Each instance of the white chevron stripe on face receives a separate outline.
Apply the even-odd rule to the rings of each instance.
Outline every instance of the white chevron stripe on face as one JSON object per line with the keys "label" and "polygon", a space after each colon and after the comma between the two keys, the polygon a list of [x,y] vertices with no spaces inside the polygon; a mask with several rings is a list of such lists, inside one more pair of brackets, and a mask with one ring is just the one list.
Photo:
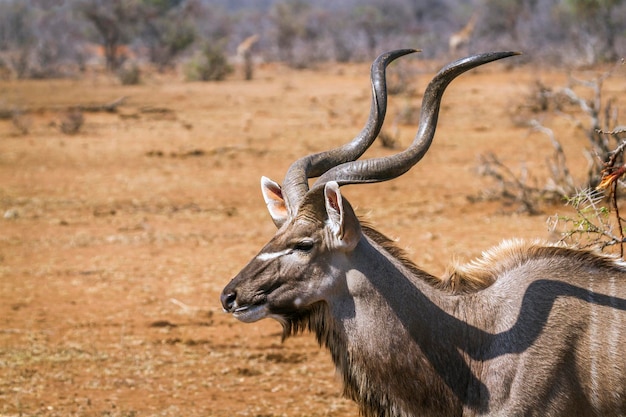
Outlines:
{"label": "white chevron stripe on face", "polygon": [[263,261],[267,261],[272,260],[284,255],[288,254],[291,250],[287,249],[279,252],[265,253],[259,254],[257,257],[258,260]]}

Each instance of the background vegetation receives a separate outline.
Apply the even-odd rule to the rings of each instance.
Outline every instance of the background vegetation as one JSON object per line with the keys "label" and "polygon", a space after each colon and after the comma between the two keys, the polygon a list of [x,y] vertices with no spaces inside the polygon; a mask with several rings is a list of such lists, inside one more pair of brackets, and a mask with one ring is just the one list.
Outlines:
{"label": "background vegetation", "polygon": [[[325,61],[368,61],[385,49],[410,46],[421,48],[426,59],[449,55],[448,42],[450,35],[462,29],[473,16],[477,23],[466,50],[511,49],[526,51],[525,58],[554,64],[585,65],[615,59],[626,52],[626,3],[622,0],[344,0],[257,0],[253,1],[235,0],[0,0],[0,75],[4,78],[45,78],[77,75],[97,63],[110,71],[150,64],[159,71],[166,71],[192,60],[196,77],[204,78],[197,62],[216,62],[215,58],[205,54],[218,52],[233,57],[238,44],[251,35],[259,35],[255,50],[255,60],[282,61],[294,67],[310,66]],[[229,69],[217,70],[218,77]]]}

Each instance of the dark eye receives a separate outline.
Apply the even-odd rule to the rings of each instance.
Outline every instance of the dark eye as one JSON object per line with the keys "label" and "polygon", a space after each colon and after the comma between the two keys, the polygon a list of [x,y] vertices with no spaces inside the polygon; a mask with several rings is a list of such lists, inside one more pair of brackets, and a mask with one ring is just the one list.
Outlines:
{"label": "dark eye", "polygon": [[313,249],[314,245],[314,241],[309,239],[304,239],[306,240],[299,241],[295,243],[293,249],[297,251],[304,252],[309,252]]}

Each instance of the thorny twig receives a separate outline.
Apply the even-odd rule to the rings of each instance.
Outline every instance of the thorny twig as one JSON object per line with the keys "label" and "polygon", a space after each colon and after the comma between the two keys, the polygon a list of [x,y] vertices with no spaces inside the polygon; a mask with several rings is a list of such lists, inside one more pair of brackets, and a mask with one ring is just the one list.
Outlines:
{"label": "thorny twig", "polygon": [[[489,176],[495,179],[500,185],[500,192],[495,196],[486,196],[487,200],[495,198],[514,201],[517,204],[521,204],[521,211],[532,214],[536,214],[535,204],[533,204],[537,194],[541,192],[540,188],[528,186],[525,171],[519,177],[514,173],[492,153],[481,156],[480,170],[480,174],[484,176]],[[486,197],[482,195],[481,199]]]}
{"label": "thorny twig", "polygon": [[575,190],[574,180],[568,168],[565,154],[561,144],[556,138],[552,130],[540,124],[537,120],[534,119],[529,122],[530,127],[534,130],[543,133],[549,138],[554,150],[552,160],[547,159],[547,164],[550,170],[552,176],[553,186],[555,190],[561,197],[571,194],[573,190]]}
{"label": "thorny twig", "polygon": [[[605,166],[600,184],[595,188],[600,189],[610,189],[611,191],[609,197],[611,201],[616,221],[620,235],[620,254],[622,258],[624,254],[624,249],[623,245],[625,241],[623,223],[624,219],[620,215],[618,203],[618,190],[619,180],[626,172],[626,164],[622,164],[618,167],[614,167],[619,157],[621,156],[626,148],[626,140],[622,140],[618,146],[611,154]],[[624,129],[619,130],[624,131]]]}
{"label": "thorny twig", "polygon": [[[562,240],[572,241],[579,247],[597,247],[600,251],[612,246],[619,245],[620,256],[624,258],[624,246],[626,242],[626,237],[624,233],[624,219],[620,214],[619,202],[620,178],[626,174],[626,164],[618,163],[621,159],[626,148],[626,140],[622,140],[616,148],[610,154],[608,159],[604,164],[601,181],[596,188],[587,188],[578,192],[572,197],[567,199],[567,203],[573,207],[577,214],[576,218],[561,216],[552,217],[554,230],[559,222],[563,222],[571,226],[566,226],[566,231],[562,233]],[[608,198],[609,209],[601,204]]]}
{"label": "thorny twig", "polygon": [[540,202],[555,202],[560,201],[567,196],[572,194],[575,190],[574,182],[566,162],[566,157],[560,142],[556,139],[552,130],[543,126],[537,120],[531,120],[529,124],[533,130],[543,133],[549,138],[554,150],[553,156],[546,161],[551,173],[551,181],[542,187],[528,185],[528,173],[525,169],[518,177],[512,170],[499,160],[497,156],[491,153],[481,156],[480,175],[493,177],[500,185],[500,191],[497,197],[506,200],[511,200],[517,204],[521,204],[521,211],[532,215],[540,213]]}
{"label": "thorny twig", "polygon": [[[546,161],[550,174],[549,181],[543,188],[529,187],[526,182],[519,179],[493,155],[483,159],[483,174],[493,177],[500,183],[499,197],[510,201],[512,196],[517,204],[522,203],[526,212],[537,212],[540,204],[550,196],[566,199],[567,203],[577,212],[575,217],[556,216],[551,218],[554,230],[558,223],[565,223],[562,239],[583,247],[595,247],[602,250],[619,244],[620,253],[623,258],[626,239],[624,227],[626,220],[621,217],[619,204],[624,183],[620,179],[626,175],[626,126],[618,126],[617,119],[618,113],[614,98],[603,100],[603,84],[614,72],[617,67],[625,65],[622,61],[612,69],[590,81],[581,81],[571,77],[568,87],[553,89],[540,86],[539,94],[530,96],[540,104],[527,107],[543,112],[551,108],[562,117],[572,120],[577,128],[584,132],[590,144],[583,154],[589,159],[586,184],[580,189],[569,170],[563,149],[552,130],[533,118],[527,123],[533,131],[541,132],[549,138],[554,148],[554,155]],[[586,123],[578,116],[567,112],[564,103],[574,105],[588,118]],[[591,90],[591,98],[585,98],[575,91],[575,86],[581,86]]]}
{"label": "thorny twig", "polygon": [[601,204],[604,197],[603,193],[592,189],[585,189],[579,191],[576,195],[568,199],[567,204],[573,207],[577,214],[575,218],[564,216],[553,216],[548,221],[551,225],[552,230],[556,229],[560,223],[565,223],[570,225],[565,232],[561,232],[562,237],[559,241],[568,241],[578,247],[583,248],[587,248],[596,247],[601,250],[614,245],[625,243],[623,238],[615,235],[609,217],[609,210]]}

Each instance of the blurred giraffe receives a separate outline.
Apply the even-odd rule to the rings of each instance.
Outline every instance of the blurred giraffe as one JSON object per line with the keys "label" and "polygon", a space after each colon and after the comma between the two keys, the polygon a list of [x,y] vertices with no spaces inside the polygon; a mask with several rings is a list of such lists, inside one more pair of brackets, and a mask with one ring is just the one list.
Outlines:
{"label": "blurred giraffe", "polygon": [[459,31],[452,34],[449,39],[449,53],[454,56],[461,48],[468,45],[476,24],[477,22],[477,15],[475,12],[470,18],[466,25]]}
{"label": "blurred giraffe", "polygon": [[243,60],[244,66],[245,80],[251,80],[253,76],[252,48],[257,42],[260,36],[256,34],[246,38],[238,45],[237,50],[237,56]]}

